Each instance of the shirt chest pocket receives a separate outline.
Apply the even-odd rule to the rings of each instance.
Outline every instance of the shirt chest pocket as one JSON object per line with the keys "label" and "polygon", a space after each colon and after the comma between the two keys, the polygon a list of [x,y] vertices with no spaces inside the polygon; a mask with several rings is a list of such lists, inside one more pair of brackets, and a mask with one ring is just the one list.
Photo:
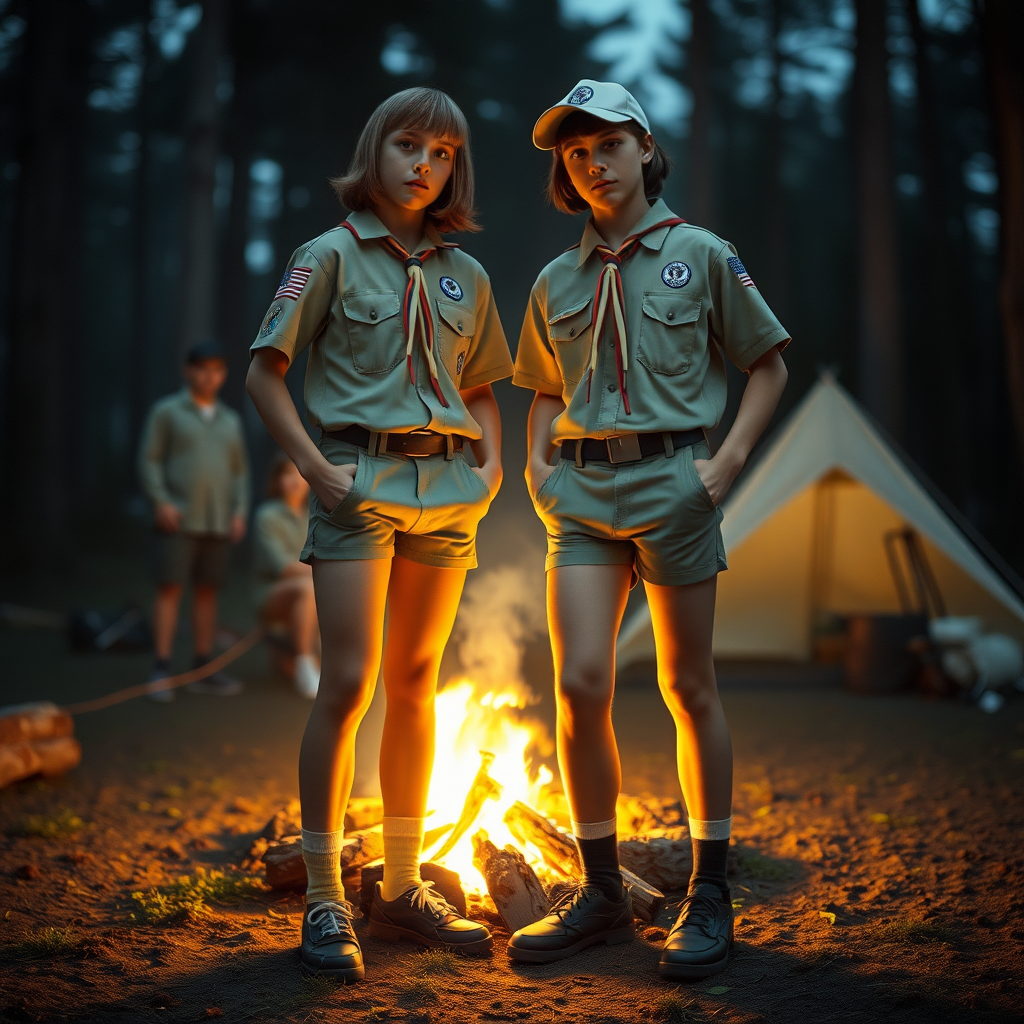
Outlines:
{"label": "shirt chest pocket", "polygon": [[589,362],[592,331],[590,297],[557,311],[548,319],[548,331],[552,350],[564,383],[568,385],[576,385],[582,380]]}
{"label": "shirt chest pocket", "polygon": [[356,370],[363,374],[380,374],[389,372],[405,359],[405,348],[398,292],[391,290],[364,290],[343,295],[342,300],[353,363]]}
{"label": "shirt chest pocket", "polygon": [[701,297],[685,298],[681,296],[645,293],[643,299],[643,312],[636,359],[653,373],[671,375],[685,373],[690,367],[694,351],[697,327],[701,310]]}
{"label": "shirt chest pocket", "polygon": [[438,341],[440,359],[452,380],[458,387],[475,333],[475,314],[467,306],[437,299],[437,307],[439,320]]}

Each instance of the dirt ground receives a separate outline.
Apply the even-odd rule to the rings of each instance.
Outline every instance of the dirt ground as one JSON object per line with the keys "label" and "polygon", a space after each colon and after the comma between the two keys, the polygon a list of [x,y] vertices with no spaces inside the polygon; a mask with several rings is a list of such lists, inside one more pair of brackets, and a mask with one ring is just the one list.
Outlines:
{"label": "dirt ground", "polygon": [[[132,895],[198,871],[230,871],[269,816],[297,792],[295,761],[308,706],[272,674],[261,649],[238,664],[247,692],[233,700],[185,694],[170,706],[139,700],[81,717],[75,724],[85,752],[81,767],[61,780],[24,782],[0,793],[0,1021],[43,1021],[382,1021],[749,1022],[753,1021],[1018,1021],[1022,1015],[1024,698],[991,716],[953,703],[851,696],[830,687],[786,685],[784,673],[764,683],[722,684],[736,753],[737,938],[734,962],[726,972],[700,984],[667,986],[657,977],[658,948],[671,910],[630,945],[594,949],[559,965],[513,968],[503,951],[507,933],[495,923],[496,951],[489,960],[458,960],[372,940],[360,923],[368,980],[346,988],[302,980],[297,965],[301,898],[263,890],[209,906],[209,912],[186,924],[148,924]],[[48,698],[63,702],[107,692],[145,677],[146,656],[70,656],[55,632],[0,630],[4,701]],[[622,687],[615,706],[627,792],[675,796],[672,724],[650,686]]]}

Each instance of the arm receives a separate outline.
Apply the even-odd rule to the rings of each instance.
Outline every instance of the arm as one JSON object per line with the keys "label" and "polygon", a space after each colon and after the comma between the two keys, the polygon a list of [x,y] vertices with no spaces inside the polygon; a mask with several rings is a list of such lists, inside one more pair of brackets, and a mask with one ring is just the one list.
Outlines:
{"label": "arm", "polygon": [[528,456],[525,474],[528,488],[531,495],[535,494],[554,470],[550,460],[554,447],[551,441],[551,427],[553,420],[567,408],[561,397],[543,392],[537,391],[530,409],[528,423]]}
{"label": "arm", "polygon": [[284,381],[284,376],[289,364],[287,356],[279,350],[267,347],[254,351],[246,380],[246,389],[269,432],[294,463],[319,499],[325,511],[336,507],[352,487],[356,467],[353,463],[335,467],[327,461],[306,432]]}
{"label": "arm", "polygon": [[485,482],[493,498],[500,487],[503,475],[501,460],[501,427],[500,412],[490,384],[459,391],[469,413],[482,429],[482,436],[480,440],[471,442],[471,446],[478,465],[474,470]]}
{"label": "arm", "polygon": [[245,537],[249,505],[250,487],[249,464],[240,421],[236,438],[234,458],[233,507],[230,535],[231,543],[238,543]]}
{"label": "arm", "polygon": [[711,460],[695,460],[693,464],[716,506],[723,500],[746,461],[753,447],[765,429],[775,411],[788,378],[788,372],[778,347],[774,347],[757,359],[748,370],[749,378],[734,422],[718,452]]}
{"label": "arm", "polygon": [[165,482],[163,462],[166,450],[167,432],[166,418],[158,413],[151,413],[144,434],[139,453],[139,473],[143,491],[152,503],[157,527],[163,532],[174,533],[179,527],[183,514],[172,501]]}

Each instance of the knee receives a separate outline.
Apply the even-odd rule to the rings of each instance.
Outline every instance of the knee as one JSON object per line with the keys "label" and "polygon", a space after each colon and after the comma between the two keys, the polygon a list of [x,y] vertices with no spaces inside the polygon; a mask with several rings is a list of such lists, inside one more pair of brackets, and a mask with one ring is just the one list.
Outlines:
{"label": "knee", "polygon": [[590,717],[610,713],[612,694],[612,680],[610,667],[594,662],[587,662],[563,666],[558,679],[557,690],[560,712],[571,717]]}
{"label": "knee", "polygon": [[712,665],[701,669],[690,668],[662,674],[659,679],[659,686],[669,708],[674,715],[698,718],[712,710],[719,702],[716,679]]}
{"label": "knee", "polygon": [[402,665],[401,669],[392,671],[385,665],[384,674],[389,708],[400,709],[408,713],[416,713],[430,709],[433,705],[436,693],[437,665],[431,659],[426,659]]}
{"label": "knee", "polygon": [[340,724],[361,719],[372,698],[374,685],[374,681],[351,666],[330,667],[323,665],[321,672],[321,678],[316,700],[316,707],[318,712],[327,716]]}

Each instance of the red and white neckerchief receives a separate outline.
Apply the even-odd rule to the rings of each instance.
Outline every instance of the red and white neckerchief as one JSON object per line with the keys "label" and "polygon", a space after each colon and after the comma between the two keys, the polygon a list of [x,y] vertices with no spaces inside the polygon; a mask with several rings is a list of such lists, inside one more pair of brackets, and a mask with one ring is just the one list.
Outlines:
{"label": "red and white neckerchief", "polygon": [[608,306],[612,307],[612,323],[614,327],[616,367],[619,387],[622,395],[625,414],[631,414],[626,384],[626,376],[628,368],[628,352],[624,297],[620,266],[636,252],[644,236],[658,229],[675,226],[687,222],[682,218],[675,217],[664,220],[628,237],[616,251],[601,243],[594,247],[604,263],[598,279],[592,314],[592,331],[587,383],[587,400],[589,404],[592,379],[597,365],[599,342]]}
{"label": "red and white neckerchief", "polygon": [[[410,380],[415,386],[415,372],[413,362],[413,352],[418,335],[428,367],[432,387],[441,405],[447,408],[449,404],[442,391],[437,373],[437,365],[434,353],[434,328],[427,289],[422,267],[423,262],[437,252],[437,247],[423,249],[412,255],[394,238],[389,235],[378,238],[385,250],[403,262],[408,278],[402,306],[403,330],[406,340],[406,359]],[[359,236],[349,221],[343,221],[342,226],[348,229],[358,240]]]}

